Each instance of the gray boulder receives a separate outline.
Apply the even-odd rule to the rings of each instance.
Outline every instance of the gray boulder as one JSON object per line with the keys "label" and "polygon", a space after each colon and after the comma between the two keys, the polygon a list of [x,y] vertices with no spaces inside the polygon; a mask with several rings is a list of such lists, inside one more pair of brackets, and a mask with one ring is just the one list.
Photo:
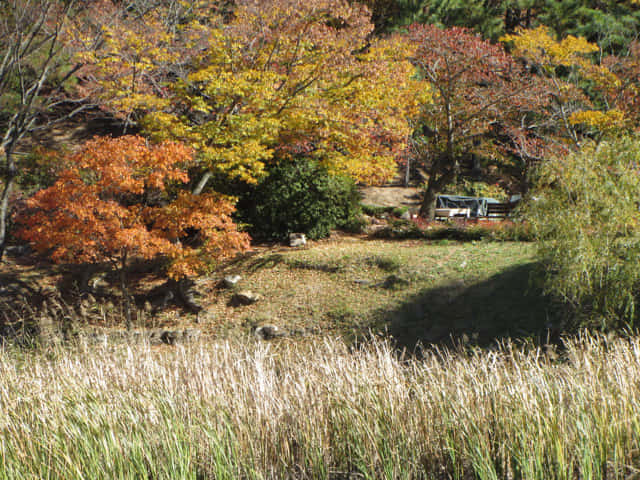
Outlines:
{"label": "gray boulder", "polygon": [[5,252],[8,256],[19,257],[27,255],[31,253],[32,251],[29,245],[25,244],[23,245],[18,245],[10,246],[6,247]]}
{"label": "gray boulder", "polygon": [[289,246],[292,247],[301,247],[306,245],[307,241],[306,235],[302,233],[291,233],[289,236]]}
{"label": "gray boulder", "polygon": [[[159,333],[159,337],[160,342],[170,345],[174,345],[182,343],[192,342],[196,340],[200,337],[202,332],[196,329],[186,329],[184,330],[168,331],[163,331]],[[154,336],[158,335],[157,333],[150,335],[150,339],[153,344]]]}
{"label": "gray boulder", "polygon": [[223,282],[222,282],[224,287],[228,288],[232,288],[236,286],[241,279],[242,277],[239,275],[229,275],[224,277]]}

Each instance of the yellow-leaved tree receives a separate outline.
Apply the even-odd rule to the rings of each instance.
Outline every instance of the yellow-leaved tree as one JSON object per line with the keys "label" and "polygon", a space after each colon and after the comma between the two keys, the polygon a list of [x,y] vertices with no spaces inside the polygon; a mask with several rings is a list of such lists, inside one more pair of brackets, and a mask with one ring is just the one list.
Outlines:
{"label": "yellow-leaved tree", "polygon": [[[546,124],[549,140],[561,132],[560,143],[579,149],[585,136],[598,139],[609,133],[619,131],[625,128],[627,121],[619,96],[621,82],[617,75],[604,64],[598,62],[599,46],[583,38],[570,35],[562,39],[556,39],[548,27],[540,26],[534,29],[522,29],[515,34],[503,36],[502,40],[511,44],[513,56],[523,58],[532,69],[532,73],[547,78],[548,94],[552,100],[549,104],[550,108],[543,117],[541,124]],[[537,129],[541,132],[545,129]]]}
{"label": "yellow-leaved tree", "polygon": [[167,13],[157,9],[142,29],[138,19],[137,34],[141,47],[127,56],[119,43],[126,41],[120,24],[114,32],[105,27],[106,42],[103,51],[95,57],[93,76],[100,81],[103,94],[115,97],[114,108],[138,113],[142,129],[155,140],[177,140],[193,146],[203,176],[195,190],[200,192],[212,173],[254,184],[263,175],[268,164],[300,157],[316,158],[333,172],[345,173],[360,181],[379,182],[387,180],[395,173],[397,152],[403,148],[412,128],[408,119],[430,94],[412,78],[414,67],[407,61],[409,46],[401,36],[372,39],[373,26],[367,7],[344,0],[311,0],[304,2],[289,0],[238,0],[230,15],[215,8],[215,2],[193,2],[196,7],[185,11],[182,20],[167,22]]}

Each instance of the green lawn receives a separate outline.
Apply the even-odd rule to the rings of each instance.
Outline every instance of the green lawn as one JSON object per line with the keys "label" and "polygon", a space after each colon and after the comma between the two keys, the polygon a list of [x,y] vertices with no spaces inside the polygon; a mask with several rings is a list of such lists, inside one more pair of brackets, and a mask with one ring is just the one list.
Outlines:
{"label": "green lawn", "polygon": [[304,249],[279,248],[251,256],[227,268],[226,272],[240,273],[244,278],[238,288],[251,290],[263,294],[263,300],[251,306],[235,308],[228,305],[231,292],[217,291],[210,307],[225,324],[219,326],[224,332],[261,323],[272,323],[291,331],[319,332],[351,336],[382,332],[390,333],[401,345],[412,347],[419,341],[427,343],[465,337],[482,344],[507,335],[518,337],[535,335],[544,330],[551,314],[548,302],[536,288],[530,286],[530,273],[535,266],[534,245],[527,243],[505,242],[396,241],[372,240],[350,237],[318,242]]}

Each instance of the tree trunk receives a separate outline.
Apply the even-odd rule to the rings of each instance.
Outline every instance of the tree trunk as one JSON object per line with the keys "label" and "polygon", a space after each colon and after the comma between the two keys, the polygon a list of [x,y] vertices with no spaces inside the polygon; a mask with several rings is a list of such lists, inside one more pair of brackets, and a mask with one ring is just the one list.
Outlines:
{"label": "tree trunk", "polygon": [[429,221],[433,221],[435,217],[436,204],[438,191],[437,190],[436,182],[432,180],[434,176],[431,176],[428,183],[427,189],[424,195],[420,209],[419,215]]}
{"label": "tree trunk", "polygon": [[132,318],[131,305],[127,282],[126,267],[127,269],[127,254],[126,249],[123,254],[121,263],[120,272],[120,284],[121,290],[123,297],[123,302],[126,324],[126,328],[129,332],[132,328]]}
{"label": "tree trunk", "polygon": [[192,193],[194,194],[192,195],[200,195],[209,180],[213,175],[210,171],[208,171],[204,173],[204,174]]}
{"label": "tree trunk", "polygon": [[3,184],[2,193],[0,197],[0,261],[2,260],[6,246],[9,230],[9,215],[10,211],[9,206],[9,200],[16,176],[16,167],[11,152],[5,152],[5,169],[2,180]]}
{"label": "tree trunk", "polygon": [[[445,187],[457,181],[460,167],[458,159],[450,155],[446,155],[435,164],[432,167],[429,173],[429,180],[427,185],[427,189],[424,195],[420,209],[419,215],[429,221],[433,221],[435,218],[437,195],[442,192]],[[442,165],[449,165],[449,169],[442,170]]]}
{"label": "tree trunk", "polygon": [[410,182],[411,178],[411,173],[410,161],[411,161],[409,156],[407,156],[404,183],[404,188],[409,187]]}

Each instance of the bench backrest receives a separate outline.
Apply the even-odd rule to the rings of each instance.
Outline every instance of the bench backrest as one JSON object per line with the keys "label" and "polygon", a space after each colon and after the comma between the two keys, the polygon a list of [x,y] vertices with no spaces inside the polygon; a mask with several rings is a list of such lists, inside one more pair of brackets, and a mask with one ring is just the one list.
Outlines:
{"label": "bench backrest", "polygon": [[487,216],[498,217],[506,217],[512,212],[516,205],[517,204],[508,202],[506,203],[487,203]]}

